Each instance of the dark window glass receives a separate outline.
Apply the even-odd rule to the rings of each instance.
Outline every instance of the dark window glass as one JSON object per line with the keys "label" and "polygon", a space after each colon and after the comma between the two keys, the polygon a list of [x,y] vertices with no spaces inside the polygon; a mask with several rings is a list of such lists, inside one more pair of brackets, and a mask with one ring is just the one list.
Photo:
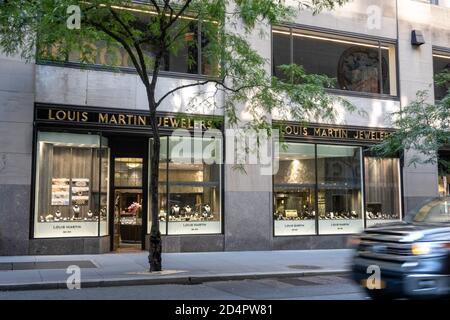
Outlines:
{"label": "dark window glass", "polygon": [[[435,76],[440,73],[446,70],[450,71],[450,53],[448,56],[443,54],[437,54],[437,53],[433,55],[433,68],[434,74]],[[440,100],[445,97],[449,89],[449,87],[438,86],[435,84],[434,88],[435,98],[436,100]]]}
{"label": "dark window glass", "polygon": [[[324,75],[336,79],[335,89],[360,92],[396,95],[395,74],[395,46],[374,41],[362,41],[358,39],[346,38],[339,38],[332,36],[292,29],[292,49],[293,53],[292,62],[299,65],[303,66],[308,73]],[[291,44],[289,32],[273,29],[273,74],[278,77],[277,67],[290,61]]]}
{"label": "dark window glass", "polygon": [[[199,29],[197,21],[181,20],[171,29],[172,34],[180,39],[174,43],[172,52],[167,52],[163,57],[161,66],[161,70],[180,73],[199,74],[211,75],[217,73],[217,60],[212,57],[214,53],[208,52],[208,36],[215,31],[208,30],[208,34],[203,31],[199,40]],[[40,48],[38,57],[42,60],[62,62],[68,62],[117,67],[134,68],[132,61],[128,53],[118,44],[108,44],[103,41],[97,41],[93,43],[87,42],[83,45],[82,53],[79,51],[72,51],[67,54],[61,50],[56,44],[48,48]],[[151,57],[155,57],[157,50],[155,46],[145,43],[142,47],[144,55]],[[146,28],[147,24],[140,21],[146,17],[142,17],[136,22],[137,28]],[[199,43],[202,47],[199,51]]]}
{"label": "dark window glass", "polygon": [[447,150],[440,150],[439,153],[439,163],[438,167],[439,177],[439,194],[442,196],[450,196],[450,150],[446,149]]}
{"label": "dark window glass", "polygon": [[279,78],[283,79],[287,78],[285,76],[278,66],[291,64],[291,38],[289,29],[281,29],[279,30],[274,30],[273,35],[273,45],[272,43],[273,48],[272,53],[273,51],[273,74]]}

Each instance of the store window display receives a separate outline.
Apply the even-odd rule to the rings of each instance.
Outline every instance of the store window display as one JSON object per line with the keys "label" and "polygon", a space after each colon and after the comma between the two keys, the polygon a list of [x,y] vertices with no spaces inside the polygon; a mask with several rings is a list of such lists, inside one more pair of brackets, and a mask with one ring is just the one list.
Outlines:
{"label": "store window display", "polygon": [[365,190],[366,212],[366,226],[369,227],[382,223],[397,222],[401,217],[401,212],[400,173],[400,164],[398,158],[385,158],[365,157],[364,161],[365,167]]}
{"label": "store window display", "polygon": [[315,171],[315,145],[287,143],[287,149],[280,152],[279,161],[279,169],[274,178],[274,229],[275,235],[301,235],[316,234],[315,209],[315,184],[316,180]]}
{"label": "store window display", "polygon": [[286,143],[285,150],[280,151],[279,162],[279,169],[274,178],[274,236],[281,236],[327,234],[338,234],[357,233],[363,228],[362,169],[361,147],[291,143]]}
{"label": "store window display", "polygon": [[159,186],[159,212],[160,230],[162,234],[212,234],[221,233],[221,164],[222,158],[221,154],[222,142],[217,138],[206,139],[185,137],[164,137],[161,142]]}
{"label": "store window display", "polygon": [[438,155],[439,159],[438,168],[438,187],[439,195],[443,197],[450,196],[450,151],[447,147],[447,149],[439,150]]}
{"label": "store window display", "polygon": [[362,151],[360,147],[325,145],[317,145],[318,194],[319,234],[357,233],[363,229],[363,218],[362,214],[363,210],[362,191]]}
{"label": "store window display", "polygon": [[34,238],[78,237],[101,236],[108,234],[108,186],[109,164],[109,150],[106,138],[93,134],[79,134],[48,132],[39,132],[36,165],[35,213]]}

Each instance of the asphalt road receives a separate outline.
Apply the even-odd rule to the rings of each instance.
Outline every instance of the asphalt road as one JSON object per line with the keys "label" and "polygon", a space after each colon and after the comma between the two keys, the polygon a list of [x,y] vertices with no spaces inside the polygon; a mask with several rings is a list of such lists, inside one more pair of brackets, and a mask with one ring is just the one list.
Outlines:
{"label": "asphalt road", "polygon": [[82,288],[78,290],[69,290],[63,289],[53,290],[20,291],[0,292],[0,300],[14,299],[27,300],[34,299],[57,300],[62,299],[66,300],[103,299],[138,300],[220,300],[262,299],[327,300],[355,300],[368,299],[363,291],[346,276],[310,276],[312,277],[288,278],[281,278],[254,280],[211,282],[193,285],[164,285],[90,288]]}

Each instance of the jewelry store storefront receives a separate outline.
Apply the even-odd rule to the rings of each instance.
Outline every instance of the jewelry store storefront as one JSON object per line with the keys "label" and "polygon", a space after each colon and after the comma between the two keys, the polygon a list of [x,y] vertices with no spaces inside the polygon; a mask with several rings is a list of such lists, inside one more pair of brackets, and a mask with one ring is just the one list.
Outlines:
{"label": "jewelry store storefront", "polygon": [[370,155],[369,147],[383,140],[391,131],[382,129],[320,125],[301,126],[294,123],[283,124],[286,140],[286,148],[280,149],[279,162],[279,169],[273,180],[274,236],[339,235],[346,235],[360,232],[363,228],[382,223],[387,223],[400,220],[402,216],[401,195],[401,171],[399,158],[377,158]]}
{"label": "jewelry store storefront", "polygon": [[[37,104],[35,111],[35,128],[34,191],[31,238],[36,252],[45,252],[55,246],[66,247],[73,253],[104,252],[120,250],[144,250],[151,225],[148,198],[149,162],[152,140],[152,136],[147,114],[120,110],[110,110],[81,107]],[[222,168],[220,164],[222,155],[221,119],[214,117],[158,114],[161,137],[161,149],[159,175],[159,216],[161,233],[166,236],[177,235],[199,235],[222,234]],[[171,135],[176,128],[190,138],[182,140],[183,150],[178,150],[182,137]]]}
{"label": "jewelry store storefront", "polygon": [[[397,221],[402,218],[401,164],[399,158],[376,158],[370,154],[369,147],[383,140],[391,131],[384,129],[311,124],[305,127],[297,123],[283,123],[285,147],[279,149],[278,170],[272,179],[273,203],[262,210],[238,210],[224,214],[224,202],[232,203],[237,193],[223,191],[224,160],[223,119],[219,117],[161,113],[157,116],[161,135],[159,178],[159,222],[164,244],[163,251],[170,252],[227,250],[227,242],[243,236],[233,230],[225,230],[225,218],[229,226],[236,222],[259,220],[265,221],[268,241],[263,250],[344,247],[346,237],[376,224]],[[129,251],[145,249],[151,225],[149,211],[149,162],[153,141],[147,113],[125,110],[42,104],[36,104],[34,133],[35,137],[34,177],[30,236],[33,254],[51,254],[99,253],[114,251]]]}

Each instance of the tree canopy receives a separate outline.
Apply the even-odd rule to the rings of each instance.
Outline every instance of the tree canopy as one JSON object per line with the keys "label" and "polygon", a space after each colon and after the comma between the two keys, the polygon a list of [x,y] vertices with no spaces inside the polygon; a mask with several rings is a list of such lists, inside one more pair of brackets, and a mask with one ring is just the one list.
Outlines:
{"label": "tree canopy", "polygon": [[446,159],[438,158],[438,150],[446,146],[450,145],[450,90],[450,71],[446,70],[435,77],[435,85],[447,88],[447,93],[444,98],[434,103],[429,103],[429,92],[425,90],[417,92],[416,99],[408,105],[404,107],[400,110],[390,115],[393,121],[393,127],[397,130],[380,144],[373,147],[372,149],[378,156],[385,156],[412,151],[408,157],[407,165],[428,164],[439,164],[442,169],[449,171],[450,165]]}

